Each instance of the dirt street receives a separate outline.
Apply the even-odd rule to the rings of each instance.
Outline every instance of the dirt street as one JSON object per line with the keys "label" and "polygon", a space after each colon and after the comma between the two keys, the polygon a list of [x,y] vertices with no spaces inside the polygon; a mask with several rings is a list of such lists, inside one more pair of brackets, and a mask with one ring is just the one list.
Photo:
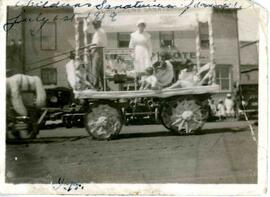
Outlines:
{"label": "dirt street", "polygon": [[[6,150],[6,182],[19,183],[56,183],[60,178],[68,182],[74,181],[82,183],[88,183],[92,182],[103,183],[257,183],[257,145],[252,139],[246,122],[221,122],[219,123],[208,123],[204,126],[203,135],[177,136],[172,134],[160,125],[132,126],[124,127],[118,139],[110,141],[94,141],[88,136],[83,128],[74,128],[70,129],[62,128],[57,128],[49,130],[42,130],[37,139],[30,143],[12,144],[8,144]],[[254,128],[257,136],[257,127]]]}

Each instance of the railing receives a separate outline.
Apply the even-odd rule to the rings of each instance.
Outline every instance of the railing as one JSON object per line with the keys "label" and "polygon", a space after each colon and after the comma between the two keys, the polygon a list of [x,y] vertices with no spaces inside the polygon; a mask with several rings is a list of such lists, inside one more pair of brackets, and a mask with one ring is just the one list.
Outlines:
{"label": "railing", "polygon": [[[86,46],[88,45],[88,40],[87,38],[88,34],[88,30],[87,32],[89,22],[87,16],[83,16],[79,14],[75,15],[75,53],[76,59],[80,59],[80,54],[79,52],[81,40],[83,40],[83,45]],[[208,82],[208,86],[209,85],[215,84],[216,79],[215,72],[215,55],[214,38],[213,25],[212,20],[213,16],[212,18],[213,13],[209,17],[208,21],[209,33],[209,66],[210,64],[209,70],[205,76],[209,78]],[[196,60],[197,70],[199,71],[201,67],[200,62],[201,64],[200,58],[201,54],[200,37],[200,30],[199,23],[198,19],[197,19],[196,38],[195,37],[196,49]],[[89,53],[87,48],[84,48],[83,53],[83,61],[85,65],[89,65],[91,62],[90,63]],[[82,25],[83,35],[84,36],[80,37],[80,32],[79,25],[80,21]],[[92,71],[91,66],[87,69],[90,73]]]}

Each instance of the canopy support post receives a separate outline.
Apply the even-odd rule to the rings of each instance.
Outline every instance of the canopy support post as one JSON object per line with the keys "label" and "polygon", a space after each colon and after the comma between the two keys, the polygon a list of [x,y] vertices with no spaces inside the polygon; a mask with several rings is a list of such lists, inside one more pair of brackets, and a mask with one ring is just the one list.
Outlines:
{"label": "canopy support post", "polygon": [[[87,31],[88,27],[87,19],[85,16],[83,19],[83,24],[84,40],[84,46],[87,46],[88,42],[88,38],[87,35],[88,35]],[[90,69],[88,55],[88,48],[86,48],[88,47],[84,48],[84,63],[86,67],[87,71],[91,71]]]}
{"label": "canopy support post", "polygon": [[75,29],[75,57],[74,64],[75,68],[76,72],[75,70],[76,79],[75,88],[78,88],[80,86],[79,77],[79,75],[78,77],[80,71],[79,70],[80,55],[79,54],[80,47],[79,44],[80,46],[79,37],[79,20],[77,16],[75,14],[75,25],[74,23]]}
{"label": "canopy support post", "polygon": [[198,18],[198,14],[196,17],[197,24],[196,33],[196,59],[197,71],[199,71],[200,67],[200,26],[199,28],[200,24]]}
{"label": "canopy support post", "polygon": [[79,60],[80,56],[79,58],[79,42],[80,44],[79,39],[79,21],[77,16],[75,14],[75,25],[74,23],[75,27],[75,60]]}
{"label": "canopy support post", "polygon": [[215,84],[216,80],[215,65],[215,49],[214,45],[213,30],[213,21],[212,23],[213,15],[213,9],[212,12],[208,19],[209,35],[209,46],[210,68],[210,72],[212,76],[211,77],[209,81],[209,85],[211,84]]}

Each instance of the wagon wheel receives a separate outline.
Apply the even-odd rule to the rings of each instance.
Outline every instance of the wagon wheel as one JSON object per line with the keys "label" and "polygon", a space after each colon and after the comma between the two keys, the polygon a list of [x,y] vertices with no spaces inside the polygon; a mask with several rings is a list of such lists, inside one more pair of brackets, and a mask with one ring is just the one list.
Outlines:
{"label": "wagon wheel", "polygon": [[120,110],[117,109],[107,104],[101,104],[97,106],[92,108],[86,115],[85,120],[85,126],[87,131],[94,139],[103,140],[110,139],[115,136],[118,135],[122,127],[122,118]]}
{"label": "wagon wheel", "polygon": [[161,116],[161,120],[164,126],[168,129],[176,133],[181,134],[189,134],[194,133],[197,131],[199,131],[205,122],[208,116],[208,111],[200,104],[195,99],[191,97],[192,98],[176,99],[172,100],[163,104],[160,115]]}

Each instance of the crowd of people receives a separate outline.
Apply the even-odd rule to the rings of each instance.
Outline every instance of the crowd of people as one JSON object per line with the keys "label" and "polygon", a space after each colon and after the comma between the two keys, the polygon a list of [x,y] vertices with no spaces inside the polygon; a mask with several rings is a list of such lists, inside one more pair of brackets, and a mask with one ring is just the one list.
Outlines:
{"label": "crowd of people", "polygon": [[209,100],[209,105],[211,113],[211,117],[216,117],[220,120],[229,119],[234,119],[236,115],[235,108],[236,106],[231,94],[229,93],[228,92],[225,99],[219,99],[217,104],[214,103],[216,102],[212,99]]}

